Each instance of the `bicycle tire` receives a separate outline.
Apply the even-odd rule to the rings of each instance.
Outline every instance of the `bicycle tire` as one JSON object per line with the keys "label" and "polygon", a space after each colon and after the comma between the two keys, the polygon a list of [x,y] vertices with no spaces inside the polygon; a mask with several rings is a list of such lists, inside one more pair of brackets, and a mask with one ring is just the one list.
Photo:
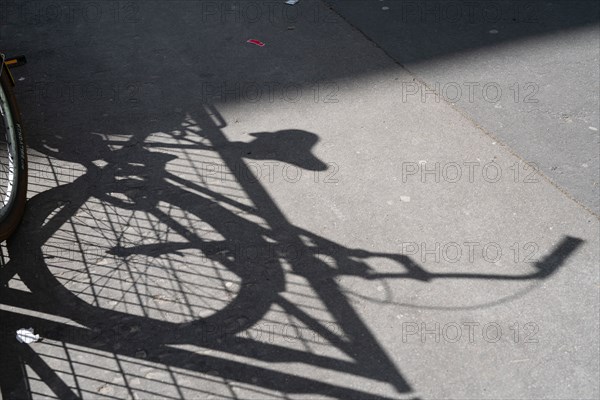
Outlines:
{"label": "bicycle tire", "polygon": [[[0,74],[0,103],[2,123],[0,127],[4,132],[0,133],[6,140],[8,154],[6,160],[0,167],[7,167],[9,177],[6,182],[7,198],[0,198],[0,241],[6,240],[16,229],[22,217],[25,208],[27,187],[27,159],[26,148],[20,114],[12,89],[12,85],[7,70]],[[2,181],[0,189],[4,190],[4,183]]]}

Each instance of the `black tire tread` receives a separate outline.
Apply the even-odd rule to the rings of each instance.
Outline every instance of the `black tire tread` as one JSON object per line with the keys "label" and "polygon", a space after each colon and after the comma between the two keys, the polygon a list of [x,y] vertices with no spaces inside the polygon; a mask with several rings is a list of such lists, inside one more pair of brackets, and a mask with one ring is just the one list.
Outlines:
{"label": "black tire tread", "polygon": [[0,83],[7,97],[10,111],[14,120],[15,124],[19,126],[21,133],[20,137],[17,137],[17,160],[24,160],[24,163],[17,162],[17,168],[19,168],[18,180],[16,185],[16,189],[15,201],[4,217],[0,219],[0,241],[6,240],[17,228],[24,212],[26,200],[27,188],[27,161],[26,148],[20,114],[12,89],[12,85],[9,77],[5,70],[0,77]]}

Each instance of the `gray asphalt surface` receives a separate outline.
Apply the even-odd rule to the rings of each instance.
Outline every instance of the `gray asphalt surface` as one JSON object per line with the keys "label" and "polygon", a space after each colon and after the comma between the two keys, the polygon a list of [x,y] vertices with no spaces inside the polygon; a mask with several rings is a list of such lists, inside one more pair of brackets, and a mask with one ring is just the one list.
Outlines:
{"label": "gray asphalt surface", "polygon": [[[5,262],[0,271],[0,388],[4,398],[339,399],[591,399],[599,398],[600,225],[594,200],[597,183],[598,106],[597,6],[581,2],[567,9],[562,2],[543,3],[538,22],[524,24],[475,22],[444,24],[400,23],[396,2],[329,2],[302,0],[293,7],[279,2],[148,1],[144,2],[30,2],[26,8],[1,6],[0,48],[8,54],[26,54],[30,63],[14,72],[30,153],[30,194],[25,217],[16,235],[2,247]],[[498,101],[466,97],[469,85],[480,88],[492,82],[503,91]],[[461,101],[437,101],[427,90],[438,83],[448,98],[452,87],[464,89]],[[14,338],[16,329],[30,327],[44,340],[24,346]]]}
{"label": "gray asphalt surface", "polygon": [[532,170],[539,169],[574,198],[595,213],[600,215],[600,129],[599,116],[600,4],[595,1],[423,1],[348,1],[330,0],[329,2],[339,14],[383,49],[400,64],[406,67],[428,86],[428,90],[420,90],[411,85],[405,85],[404,95],[417,97],[425,102],[446,101],[454,104],[484,129],[514,150],[525,161],[532,164]]}

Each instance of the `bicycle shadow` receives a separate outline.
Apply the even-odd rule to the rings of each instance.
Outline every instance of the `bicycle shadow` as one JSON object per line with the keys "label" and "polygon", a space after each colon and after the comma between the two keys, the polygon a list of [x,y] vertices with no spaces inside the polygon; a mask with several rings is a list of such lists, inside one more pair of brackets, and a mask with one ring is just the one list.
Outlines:
{"label": "bicycle shadow", "polygon": [[[373,73],[361,56],[339,65],[324,66],[320,59],[335,51],[350,53],[356,48],[327,42],[309,48],[314,65],[298,68],[297,53],[251,53],[256,49],[231,46],[230,27],[219,23],[198,24],[198,2],[182,2],[175,7],[155,2],[142,11],[144,25],[138,30],[121,21],[88,25],[67,24],[56,30],[40,21],[24,38],[40,33],[23,51],[30,55],[31,78],[22,84],[29,143],[45,169],[36,195],[30,199],[22,226],[8,244],[9,263],[0,270],[2,327],[0,388],[4,397],[26,397],[43,385],[50,390],[36,395],[61,398],[97,397],[118,398],[203,398],[210,395],[228,398],[288,398],[298,394],[345,399],[378,399],[412,395],[416,390],[362,317],[337,278],[347,276],[368,280],[407,280],[427,284],[438,279],[516,280],[538,282],[552,276],[583,242],[567,236],[531,273],[521,275],[429,273],[410,256],[349,248],[291,223],[250,167],[250,161],[281,162],[307,171],[324,171],[328,162],[315,156],[318,134],[288,127],[284,131],[251,133],[248,142],[229,140],[224,130],[227,124],[215,109],[196,100],[205,83],[217,88],[221,82],[243,79],[271,82],[283,78],[304,82]],[[87,101],[72,100],[73,82],[94,92],[99,81],[110,97]],[[15,329],[32,326],[45,340],[32,346],[16,343]],[[371,256],[393,261],[395,272],[380,272],[369,263]],[[125,51],[127,38],[144,52]],[[57,88],[58,98],[45,95]],[[327,25],[325,33],[339,32]],[[239,395],[242,389],[253,395]]]}
{"label": "bicycle shadow", "polygon": [[[536,265],[536,272],[522,276],[428,273],[408,256],[349,249],[291,224],[258,180],[247,179],[252,174],[243,159],[283,161],[307,170],[323,170],[327,165],[311,153],[318,138],[315,134],[296,130],[251,135],[256,138],[249,143],[229,142],[223,133],[224,122],[210,106],[203,113],[195,112],[196,129],[169,142],[164,135],[155,140],[148,134],[134,134],[127,140],[113,142],[93,133],[86,144],[98,151],[89,153],[62,151],[68,142],[56,137],[46,137],[38,150],[83,164],[87,172],[70,182],[42,192],[29,200],[26,218],[8,245],[10,261],[0,276],[5,285],[15,272],[30,291],[2,288],[2,303],[76,321],[79,327],[40,317],[3,311],[9,333],[25,325],[35,326],[47,340],[127,358],[158,361],[163,365],[288,394],[304,393],[342,398],[387,398],[378,394],[239,361],[236,356],[264,363],[295,363],[389,384],[398,393],[409,393],[413,390],[352,306],[336,278],[344,275],[372,279],[413,279],[424,283],[437,279],[540,280],[552,275],[582,241],[568,236],[547,259]],[[58,398],[78,398],[85,393],[73,389],[32,349],[5,338],[3,364],[2,390],[5,395],[25,395],[28,390],[22,363],[28,364]],[[320,351],[301,349],[258,339],[248,332],[271,314],[275,307],[314,334],[311,341],[342,353],[346,359]],[[172,171],[169,163],[192,157],[191,151],[211,152],[205,172],[212,178],[217,164],[228,170],[226,179],[217,174],[216,183],[237,183],[239,193],[231,194],[231,186],[222,193],[195,169]],[[290,285],[286,275],[300,276],[331,319],[319,317],[302,301],[292,301],[286,294]],[[202,291],[223,296],[215,287],[225,290],[228,286],[236,289],[226,297],[226,304],[200,318],[189,318],[212,307],[189,299]],[[163,314],[151,312],[156,292],[171,294],[178,292],[188,299],[162,309]],[[371,257],[384,257],[396,262],[403,271],[379,275],[365,260]],[[109,265],[83,257],[79,260],[64,246],[69,239],[75,241],[78,251],[86,256],[91,246],[99,246]],[[163,317],[180,305],[188,308],[187,320],[174,323]],[[193,345],[227,355],[230,359],[180,348],[176,345]],[[154,235],[160,226],[176,234],[178,240],[169,240],[167,235]],[[138,235],[130,239],[121,230],[138,225]],[[67,236],[53,246],[59,251],[50,253],[48,245],[55,236]],[[137,303],[143,311],[124,309],[120,303]],[[185,274],[173,264],[177,262],[187,264]],[[202,231],[194,230],[193,218],[204,226]],[[106,304],[117,297],[121,299],[112,309]],[[170,264],[147,267],[165,258]],[[217,265],[220,270],[211,275],[206,268]],[[184,211],[186,215],[170,213],[171,208]],[[188,179],[185,173],[195,175],[199,182]],[[250,255],[240,249],[259,249]],[[74,287],[68,283],[79,280],[85,282]],[[126,390],[132,397],[135,389],[126,385]],[[112,285],[112,291],[104,295],[101,291]],[[201,257],[190,255],[189,251],[201,252]],[[109,275],[124,271],[127,277]],[[116,289],[130,279],[129,286]],[[126,294],[135,290],[134,300]],[[300,335],[300,342],[311,342]]]}

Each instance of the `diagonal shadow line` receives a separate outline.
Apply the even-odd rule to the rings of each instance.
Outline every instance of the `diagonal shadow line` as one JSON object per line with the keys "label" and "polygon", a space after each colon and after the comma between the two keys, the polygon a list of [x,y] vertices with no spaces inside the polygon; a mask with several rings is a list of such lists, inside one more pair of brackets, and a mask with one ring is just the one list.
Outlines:
{"label": "diagonal shadow line", "polygon": [[0,287],[4,288],[12,278],[14,275],[18,273],[18,267],[16,263],[10,263],[10,262],[0,268]]}
{"label": "diagonal shadow line", "polygon": [[[565,244],[560,245],[558,249],[553,253],[558,253],[559,255],[554,254],[548,257],[545,261],[551,261],[551,266],[546,266],[544,262],[539,263],[539,268],[548,271],[552,271],[564,261],[570,252],[572,252],[582,241],[578,239],[572,238],[567,238]],[[52,313],[52,309],[53,308],[49,307],[48,311]],[[316,272],[315,276],[317,276],[321,273],[320,272]],[[304,321],[310,322],[304,317]],[[306,317],[310,319],[309,315]],[[357,356],[354,353],[353,356]],[[299,313],[294,313],[297,315]],[[315,328],[313,323],[313,328]],[[89,346],[89,342],[87,345]]]}
{"label": "diagonal shadow line", "polygon": [[[320,286],[323,282],[319,280],[318,273],[321,271],[316,271],[316,272],[313,277],[314,278],[311,282],[311,284],[315,284],[320,287]],[[291,233],[283,231],[285,232],[278,232],[276,237],[281,238]],[[296,271],[302,271],[302,265],[296,265],[294,266]],[[346,322],[346,323],[351,325],[354,321],[352,319]],[[365,365],[365,369],[367,369],[373,365],[367,364]],[[375,340],[375,345],[378,345],[374,338],[371,334],[370,339],[371,337],[374,342]],[[375,350],[379,350],[383,351],[380,346],[375,348]],[[284,223],[282,228],[286,229],[288,228]],[[304,261],[311,262],[311,259],[305,259],[307,260],[302,260]],[[93,308],[89,308],[88,311],[93,311]],[[335,289],[339,290],[339,286],[333,289]],[[104,315],[106,314],[100,313],[100,315]],[[343,398],[347,398],[350,396],[346,396]],[[229,371],[226,369],[224,369],[224,371]],[[268,212],[268,206],[266,211]],[[323,295],[322,291],[320,295]],[[333,301],[333,304],[335,304],[335,301]],[[347,395],[349,393],[343,393]],[[312,271],[308,271],[306,272],[310,272]],[[330,281],[324,283],[326,283],[326,284]],[[367,333],[369,333],[368,331],[367,329]],[[325,286],[327,285],[322,285]],[[350,328],[349,326],[348,329]],[[180,360],[175,360],[178,361]]]}
{"label": "diagonal shadow line", "polygon": [[270,343],[266,344],[258,341],[241,337],[237,337],[233,340],[239,345],[234,349],[227,345],[217,344],[213,342],[209,343],[203,343],[201,347],[204,347],[229,353],[233,355],[239,355],[267,362],[279,362],[283,359],[287,362],[300,362],[319,367],[332,369],[337,371],[351,373],[357,376],[362,376],[366,378],[373,378],[370,374],[355,363],[322,355],[294,349]]}
{"label": "diagonal shadow line", "polygon": [[[310,253],[299,259],[289,260],[294,272],[307,280],[348,338],[349,336],[354,347],[350,347],[337,336],[333,337],[336,346],[348,354],[356,361],[355,365],[363,371],[362,376],[387,382],[395,386],[398,392],[406,392],[411,390],[408,384],[355,311],[335,281],[329,266]],[[251,185],[243,178],[240,166],[248,167],[236,156],[226,152],[222,156],[224,160],[236,174],[236,179],[257,207],[259,213],[273,229],[271,237],[281,243],[292,243],[299,248],[306,248],[299,235],[299,230],[289,222],[261,185]],[[247,369],[253,374],[265,374],[278,382],[262,382],[261,385],[279,390],[286,391],[284,387],[290,380],[289,374],[274,375],[271,370],[208,356],[197,356],[196,361],[214,363],[227,373],[229,378],[252,384],[258,384],[247,375],[229,372],[238,369]],[[72,308],[62,308],[64,317],[77,319],[77,314],[91,313],[101,320],[103,316],[126,320],[136,320],[146,328],[159,327],[166,332],[178,324],[156,323],[142,317],[134,317],[126,313],[98,309],[72,296],[76,301]],[[321,393],[338,390],[343,399],[358,393],[307,378],[294,378],[293,387],[302,392]],[[166,344],[168,336],[157,335],[145,344],[154,344],[159,348],[168,348],[171,353],[167,355],[173,365],[185,367],[182,360],[186,354],[189,359],[190,353],[183,350],[175,350]],[[543,272],[534,277],[546,277],[560,266],[569,254],[548,258],[548,266],[542,262],[537,268]],[[67,211],[76,211],[74,204],[70,204],[52,217],[50,224],[44,224],[44,228],[59,228],[61,220],[69,218]],[[226,144],[227,140],[219,128],[209,122],[206,132],[214,142]],[[315,328],[322,331],[321,326],[309,316],[304,314],[293,303],[289,303],[296,308],[293,312]],[[268,300],[271,304],[276,303],[280,295],[277,289]],[[185,203],[178,199],[169,198],[175,206],[185,207]],[[174,344],[189,343],[189,336],[182,340],[173,340]],[[565,252],[573,251],[576,247],[572,244],[564,247]],[[50,285],[59,283],[49,281],[40,286],[52,289]],[[84,346],[95,347],[88,341],[79,339]],[[120,350],[122,354],[135,357],[130,351]],[[181,359],[173,357],[175,351]],[[60,192],[64,194],[65,187],[61,187]],[[43,289],[39,294],[46,294]],[[346,371],[342,365],[341,372]],[[274,286],[267,289],[273,290]]]}
{"label": "diagonal shadow line", "polygon": [[[233,355],[239,355],[264,361],[276,362],[284,359],[288,362],[295,361],[330,369],[351,373],[355,375],[371,378],[370,374],[355,363],[289,348],[273,344],[268,344],[255,340],[242,337],[236,337],[231,339],[236,343],[235,347],[209,340],[201,340],[202,347],[229,353]],[[82,338],[99,336],[99,334],[88,329],[68,326],[69,333],[66,338],[61,332],[59,324],[39,317],[35,322],[38,330],[42,329],[42,332],[46,332],[46,338],[58,341],[62,341],[93,348],[87,340],[69,340],[69,337]],[[52,315],[53,311],[52,305],[47,303],[40,303],[33,294],[13,289],[9,289],[0,293],[0,303],[22,308],[32,309]],[[171,340],[167,342],[172,345],[188,343],[190,340]],[[151,345],[159,346],[163,341],[157,341]],[[330,334],[328,339],[334,339],[338,336]],[[147,339],[143,339],[143,344],[148,345]],[[32,323],[22,317],[24,323]],[[324,332],[316,332],[324,337]],[[136,344],[132,341],[131,345]]]}
{"label": "diagonal shadow line", "polygon": [[[579,246],[583,241],[579,239],[569,237],[565,239],[561,245],[549,256],[539,263],[538,267],[546,271],[550,271],[554,270],[562,263],[563,263],[567,256]],[[48,312],[53,313],[57,310],[53,310],[48,303]],[[25,302],[18,301],[15,305],[19,306],[19,305],[23,306]],[[80,344],[90,346],[85,341]],[[30,295],[26,295],[32,299],[36,296]],[[546,265],[546,261],[551,264]],[[40,309],[38,305],[35,309]],[[341,369],[343,372],[344,368]],[[364,373],[360,375],[365,375]]]}
{"label": "diagonal shadow line", "polygon": [[[303,257],[296,260],[291,260],[292,269],[298,274],[306,278],[317,294],[320,299],[347,336],[361,340],[362,344],[355,348],[352,356],[368,370],[384,370],[385,379],[400,392],[407,392],[411,390],[408,383],[399,372],[394,364],[377,342],[362,320],[358,316],[333,279],[327,278],[323,280],[321,272],[330,268],[326,264],[312,257]],[[248,195],[259,210],[259,213],[273,229],[273,235],[283,243],[287,242],[300,249],[305,247],[293,226],[261,185],[252,185],[243,177],[250,173],[244,160],[222,151],[221,155],[225,164],[234,175],[242,188]],[[203,132],[215,147],[224,146],[229,142],[219,128],[210,118],[211,114],[207,113],[199,117]],[[212,108],[210,112],[222,120],[216,109]]]}
{"label": "diagonal shadow line", "polygon": [[80,397],[75,394],[68,386],[44,360],[39,355],[35,353],[29,345],[23,344],[21,348],[18,350],[23,357],[24,362],[33,369],[35,373],[39,376],[56,395],[60,399],[70,400],[71,399],[79,399]]}
{"label": "diagonal shadow line", "polygon": [[353,356],[353,352],[351,347],[351,343],[345,341],[333,333],[313,318],[300,309],[300,308],[281,296],[277,297],[276,302],[287,312],[305,324],[311,329],[326,339],[345,353],[350,356]]}
{"label": "diagonal shadow line", "polygon": [[[3,341],[0,345],[0,398],[11,400],[17,397],[23,399],[32,399],[27,375],[25,369],[25,365],[16,345],[14,342],[8,343],[8,340],[12,340],[15,336],[2,337]],[[5,311],[0,311],[0,320],[5,321]]]}
{"label": "diagonal shadow line", "polygon": [[[355,352],[364,352],[358,357],[359,361],[368,362],[365,367],[367,371],[374,371],[375,365],[371,368],[368,366],[374,361],[380,369],[383,362],[384,370],[389,369],[395,370],[395,368],[387,356],[374,340],[366,327],[362,322],[356,318],[351,318],[350,324],[343,329],[354,332],[353,337],[361,337],[364,343],[369,340],[370,342],[366,347],[368,353],[377,352],[377,360],[372,359],[370,354],[365,353],[361,345],[360,350],[355,348]],[[270,210],[266,212],[271,216],[269,223],[273,226],[282,225],[283,221],[286,228],[293,232],[292,228],[286,220],[282,213],[272,201],[262,187],[257,187],[251,188],[245,187],[246,191],[256,204],[260,204],[260,208],[266,205]],[[393,382],[394,386],[401,391],[408,391],[409,387],[399,373],[395,372]],[[331,313],[340,320],[340,316],[352,317],[351,307],[346,303],[344,316],[336,310]],[[342,293],[339,292],[335,302],[346,301]],[[296,263],[296,269],[302,269],[302,263],[308,260],[302,260]],[[292,236],[295,241],[297,246],[302,246],[300,239]],[[247,184],[244,179],[238,176],[237,178],[241,185]],[[224,139],[221,132],[217,129],[214,134],[220,135]],[[225,156],[225,160],[231,162],[235,161]],[[270,201],[261,201],[261,197],[268,199]],[[286,236],[285,228],[281,231]],[[233,169],[236,173],[240,173],[239,170]],[[315,279],[319,276],[312,274]],[[340,321],[344,324],[348,321]],[[321,265],[318,269],[323,270]],[[258,198],[256,192],[259,191]],[[336,307],[341,307],[339,303]]]}
{"label": "diagonal shadow line", "polygon": [[214,200],[224,202],[246,212],[253,214],[257,211],[255,208],[241,203],[219,193],[213,191],[207,188],[186,180],[171,173],[167,173],[166,176],[167,179],[171,179],[176,182],[189,188],[206,194],[214,198]]}
{"label": "diagonal shadow line", "polygon": [[[18,343],[13,335],[2,337],[3,343],[0,345],[2,349],[2,358],[0,362],[2,366],[2,372],[0,375],[1,391],[7,400],[26,397],[32,398],[25,369],[25,365],[29,366],[38,376],[55,394],[59,399],[77,399],[79,398],[57,374],[28,344],[22,343]],[[22,320],[20,326],[27,323],[29,319],[22,315],[13,313],[9,311],[0,311],[3,320],[8,319],[13,323]],[[42,319],[34,318],[35,322],[39,321],[46,325]],[[6,384],[5,379],[11,380],[10,384]],[[12,389],[10,393],[6,392],[9,387]]]}
{"label": "diagonal shadow line", "polygon": [[[354,389],[343,387],[309,378],[292,375],[270,369],[222,359],[203,355],[200,359],[208,364],[199,371],[207,373],[214,369],[228,372],[224,378],[259,386],[272,390],[288,393],[317,393],[321,395],[327,395],[342,399],[387,400],[392,398],[367,392],[360,389]],[[166,357],[160,358],[171,365],[183,367],[188,364],[182,362],[188,354],[182,350],[173,351],[173,347],[169,347],[171,353]]]}
{"label": "diagonal shadow line", "polygon": [[[223,377],[217,371],[227,371],[226,379],[249,384],[287,393],[316,393],[333,396],[342,399],[358,398],[368,400],[382,399],[387,400],[392,398],[373,394],[357,389],[347,388],[304,377],[294,375],[258,366],[249,365],[242,362],[229,360],[209,355],[201,355],[189,351],[176,348],[168,344],[150,343],[144,339],[144,344],[148,347],[157,344],[155,351],[168,350],[167,354],[162,354],[160,359],[162,364],[185,369],[217,377]],[[46,339],[54,340],[132,358],[137,358],[135,342],[130,342],[128,346],[123,346],[116,351],[110,342],[103,345],[90,343],[89,337],[96,333],[84,328],[69,326],[70,331],[67,337],[51,332],[59,332],[65,329],[65,324],[38,317],[27,316],[8,311],[4,312],[16,323],[28,323],[36,326],[38,330],[49,332]],[[39,370],[38,374],[48,385],[56,385],[51,388],[62,398],[62,393],[67,394],[70,390],[59,377],[54,374],[46,363],[31,359]],[[29,347],[28,351],[39,358]]]}

